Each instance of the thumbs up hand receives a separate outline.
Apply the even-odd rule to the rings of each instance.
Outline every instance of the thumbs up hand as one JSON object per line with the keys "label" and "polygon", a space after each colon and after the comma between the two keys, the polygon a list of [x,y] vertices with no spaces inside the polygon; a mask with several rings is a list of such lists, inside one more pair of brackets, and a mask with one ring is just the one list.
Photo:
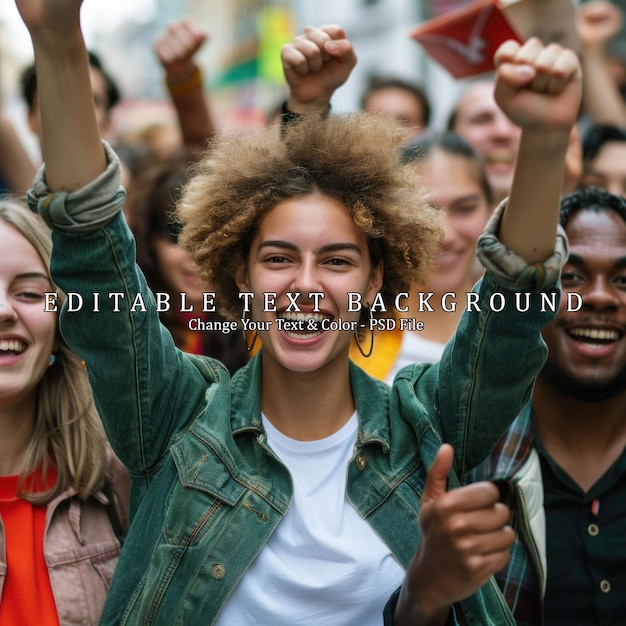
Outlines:
{"label": "thumbs up hand", "polygon": [[421,537],[417,551],[409,567],[399,598],[394,618],[395,624],[444,624],[451,605],[469,596],[485,584],[491,575],[505,566],[509,559],[509,549],[514,539],[514,531],[509,527],[510,509],[499,501],[499,489],[491,482],[480,482],[447,492],[446,481],[453,462],[454,454],[451,446],[444,444],[440,449],[428,473],[422,496],[419,518]]}

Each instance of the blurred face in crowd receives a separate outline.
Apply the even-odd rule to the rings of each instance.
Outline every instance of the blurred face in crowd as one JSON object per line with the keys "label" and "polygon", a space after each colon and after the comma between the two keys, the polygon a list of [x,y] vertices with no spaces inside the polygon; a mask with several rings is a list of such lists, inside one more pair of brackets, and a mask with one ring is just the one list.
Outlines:
{"label": "blurred face in crowd", "polygon": [[565,158],[565,166],[563,178],[562,194],[566,195],[573,192],[579,188],[583,170],[583,153],[580,133],[577,124],[574,124],[570,133],[570,139]]}
{"label": "blurred face in crowd", "polygon": [[[109,103],[106,80],[100,71],[94,67],[90,66],[89,70],[92,90],[97,120],[101,134],[106,140],[111,132],[112,122],[109,109]],[[39,101],[38,93],[35,93],[32,109],[28,112],[28,120],[29,126],[32,132],[38,135],[41,141],[41,125]]]}
{"label": "blurred face in crowd", "polygon": [[414,137],[422,133],[425,129],[423,104],[416,98],[415,95],[404,89],[396,87],[385,87],[376,90],[369,94],[364,103],[364,109],[368,111],[377,112],[384,112],[394,117],[397,121],[410,130],[410,138]]}
{"label": "blurred face in crowd", "polygon": [[169,290],[174,294],[185,293],[187,305],[194,305],[194,309],[202,308],[203,302],[204,285],[201,280],[200,274],[198,269],[189,256],[179,245],[164,237],[157,237],[154,241],[154,249],[161,275]]}
{"label": "blurred face in crowd", "polygon": [[481,171],[478,163],[473,159],[463,155],[450,153],[438,147],[432,147],[419,167],[426,187],[431,194],[430,199],[431,204],[445,212],[445,236],[426,289],[437,293],[469,291],[474,282],[476,242],[484,228],[490,213],[490,208],[481,181]]}
{"label": "blurred face in crowd", "polygon": [[[571,217],[566,227],[570,248],[570,256],[562,271],[563,298],[556,318],[545,327],[542,333],[549,349],[548,359],[540,377],[563,393],[585,401],[598,401],[616,396],[626,390],[626,222],[614,211],[581,210]],[[583,300],[583,307],[578,311],[568,312],[566,294],[571,291],[579,293]]]}
{"label": "blurred face in crowd", "polygon": [[462,95],[457,104],[454,126],[452,130],[465,139],[476,151],[483,160],[488,180],[496,203],[508,195],[511,187],[513,177],[515,158],[521,134],[521,130],[509,120],[496,103],[493,93],[493,81],[483,81],[471,85]]}
{"label": "blurred face in crowd", "polygon": [[603,188],[616,195],[626,196],[626,142],[618,141],[606,141],[601,147],[593,160],[587,161],[584,166],[584,171],[581,184],[582,187],[594,186]]}
{"label": "blurred face in crowd", "polygon": [[[516,154],[521,136],[521,129],[511,122],[497,105],[493,94],[494,84],[490,81],[482,81],[472,85],[461,96],[457,105],[454,125],[452,129],[469,143],[483,160],[495,206],[510,193],[513,177]],[[564,195],[577,189],[582,170],[582,150],[578,129],[575,124],[572,130],[566,155],[563,188]]]}

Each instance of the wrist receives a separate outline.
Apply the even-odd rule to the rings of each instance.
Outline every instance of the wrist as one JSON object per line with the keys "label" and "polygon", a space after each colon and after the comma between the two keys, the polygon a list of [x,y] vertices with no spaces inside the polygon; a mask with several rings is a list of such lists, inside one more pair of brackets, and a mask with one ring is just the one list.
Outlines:
{"label": "wrist", "polygon": [[450,608],[448,605],[442,607],[440,604],[436,603],[430,594],[421,594],[422,597],[412,596],[404,584],[400,591],[394,614],[394,626],[440,626],[445,624]]}
{"label": "wrist", "polygon": [[569,146],[571,129],[542,130],[540,129],[523,129],[518,150],[530,151],[543,156],[556,156],[565,155]]}
{"label": "wrist", "polygon": [[73,26],[53,28],[49,27],[35,29],[30,31],[31,38],[35,55],[39,54],[44,55],[53,55],[54,59],[61,56],[68,57],[74,57],[81,56],[86,53],[86,47],[82,31],[78,22]]}
{"label": "wrist", "polygon": [[293,113],[301,115],[306,115],[317,114],[327,112],[330,110],[330,99],[325,97],[305,102],[297,99],[290,95],[286,103],[286,108]]}
{"label": "wrist", "polygon": [[321,110],[317,109],[308,113],[304,113],[293,111],[289,106],[288,101],[284,101],[281,105],[280,112],[281,123],[284,125],[298,120],[311,114],[314,115],[320,115],[325,118],[329,115],[332,106],[329,104],[326,109]]}
{"label": "wrist", "polygon": [[184,72],[178,72],[174,74],[168,73],[166,77],[166,85],[169,92],[172,96],[181,96],[192,92],[202,87],[203,83],[203,78],[202,73],[199,67],[194,64],[190,71]]}
{"label": "wrist", "polygon": [[179,64],[173,64],[172,67],[165,67],[166,81],[170,84],[179,84],[185,82],[195,75],[196,72],[200,71],[198,66],[191,61],[183,65]]}
{"label": "wrist", "polygon": [[582,43],[581,48],[582,56],[583,60],[588,57],[599,58],[606,58],[606,44],[603,40],[602,42],[586,43]]}

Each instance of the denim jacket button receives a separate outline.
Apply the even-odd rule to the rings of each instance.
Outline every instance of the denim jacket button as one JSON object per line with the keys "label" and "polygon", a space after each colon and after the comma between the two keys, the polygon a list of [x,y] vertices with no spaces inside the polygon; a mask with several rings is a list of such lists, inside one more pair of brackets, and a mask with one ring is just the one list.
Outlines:
{"label": "denim jacket button", "polygon": [[222,579],[225,575],[225,567],[221,564],[216,564],[212,566],[210,571],[211,575],[214,579],[218,580]]}
{"label": "denim jacket button", "polygon": [[359,455],[356,459],[356,466],[358,470],[364,470],[367,464],[367,462],[364,456],[363,455]]}

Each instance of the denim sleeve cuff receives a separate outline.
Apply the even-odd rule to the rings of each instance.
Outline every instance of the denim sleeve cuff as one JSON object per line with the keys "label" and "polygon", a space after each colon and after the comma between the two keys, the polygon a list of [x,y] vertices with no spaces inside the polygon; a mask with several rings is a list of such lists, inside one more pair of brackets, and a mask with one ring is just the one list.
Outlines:
{"label": "denim sleeve cuff", "polygon": [[49,190],[45,178],[45,164],[40,168],[35,177],[33,187],[28,193],[28,203],[31,209],[39,213],[50,228],[71,233],[84,233],[94,231],[104,226],[122,209],[126,195],[124,188],[120,184],[120,163],[116,154],[107,143],[103,142],[107,160],[107,168],[97,178],[78,190],[72,192],[60,191],[54,193]]}
{"label": "denim sleeve cuff", "polygon": [[562,227],[558,226],[554,252],[546,261],[528,264],[525,260],[502,244],[497,236],[506,203],[506,199],[497,208],[487,224],[485,230],[478,240],[477,253],[482,264],[493,277],[497,283],[503,287],[516,291],[524,290],[537,292],[549,288],[555,284],[559,277],[561,269],[568,257],[568,244],[566,234]]}

